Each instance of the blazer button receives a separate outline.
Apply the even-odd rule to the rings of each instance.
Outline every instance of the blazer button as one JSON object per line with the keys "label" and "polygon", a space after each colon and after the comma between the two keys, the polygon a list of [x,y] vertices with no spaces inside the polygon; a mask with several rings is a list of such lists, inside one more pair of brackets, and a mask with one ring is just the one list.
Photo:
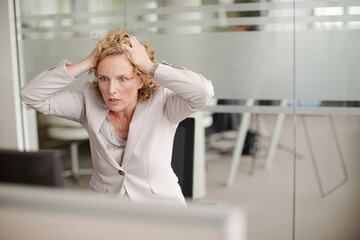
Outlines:
{"label": "blazer button", "polygon": [[120,175],[125,175],[125,172],[121,170],[118,171]]}

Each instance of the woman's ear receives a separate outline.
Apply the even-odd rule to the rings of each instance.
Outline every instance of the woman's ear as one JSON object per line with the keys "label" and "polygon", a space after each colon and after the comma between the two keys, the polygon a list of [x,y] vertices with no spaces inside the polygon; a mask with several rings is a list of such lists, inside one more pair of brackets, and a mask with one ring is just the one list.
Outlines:
{"label": "woman's ear", "polygon": [[143,87],[144,83],[144,82],[142,78],[138,78],[138,89],[141,89]]}

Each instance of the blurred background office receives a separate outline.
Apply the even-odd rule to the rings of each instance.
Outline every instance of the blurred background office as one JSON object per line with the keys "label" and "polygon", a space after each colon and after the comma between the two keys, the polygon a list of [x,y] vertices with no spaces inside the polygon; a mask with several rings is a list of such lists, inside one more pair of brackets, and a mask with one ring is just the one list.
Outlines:
{"label": "blurred background office", "polygon": [[[0,61],[1,101],[0,148],[23,150],[60,149],[64,160],[64,169],[71,169],[71,158],[77,158],[84,174],[78,182],[69,177],[65,178],[65,188],[82,190],[87,188],[91,163],[86,133],[78,126],[40,115],[20,102],[19,89],[36,74],[66,58],[73,62],[79,61],[91,51],[96,43],[91,38],[104,36],[109,29],[124,27],[141,40],[149,41],[156,50],[156,58],[200,72],[213,81],[216,98],[196,116],[194,179],[194,202],[230,203],[241,205],[247,212],[247,240],[270,239],[306,239],[349,240],[360,239],[360,194],[359,190],[360,176],[360,67],[360,1],[356,0],[110,0],[6,0],[0,2],[1,52]],[[84,81],[92,80],[92,76],[84,75],[67,88],[79,91]]]}

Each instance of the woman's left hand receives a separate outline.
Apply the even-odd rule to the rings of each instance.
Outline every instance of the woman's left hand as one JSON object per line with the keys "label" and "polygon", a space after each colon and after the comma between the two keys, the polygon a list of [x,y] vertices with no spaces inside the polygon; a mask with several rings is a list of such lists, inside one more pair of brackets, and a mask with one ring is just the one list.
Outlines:
{"label": "woman's left hand", "polygon": [[122,46],[130,55],[130,56],[134,62],[138,67],[139,70],[144,73],[149,74],[151,69],[154,64],[150,59],[148,55],[144,46],[137,40],[135,36],[131,36],[130,38],[130,42],[131,46],[130,46],[123,44]]}

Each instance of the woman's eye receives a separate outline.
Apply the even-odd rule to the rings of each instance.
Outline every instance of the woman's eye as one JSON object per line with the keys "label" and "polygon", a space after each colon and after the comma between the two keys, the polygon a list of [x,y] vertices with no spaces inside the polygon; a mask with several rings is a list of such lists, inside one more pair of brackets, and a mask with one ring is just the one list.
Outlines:
{"label": "woman's eye", "polygon": [[127,81],[127,79],[123,77],[122,78],[121,76],[120,81],[123,82]]}
{"label": "woman's eye", "polygon": [[99,80],[105,82],[103,81],[107,81],[107,78],[105,77],[100,77]]}

